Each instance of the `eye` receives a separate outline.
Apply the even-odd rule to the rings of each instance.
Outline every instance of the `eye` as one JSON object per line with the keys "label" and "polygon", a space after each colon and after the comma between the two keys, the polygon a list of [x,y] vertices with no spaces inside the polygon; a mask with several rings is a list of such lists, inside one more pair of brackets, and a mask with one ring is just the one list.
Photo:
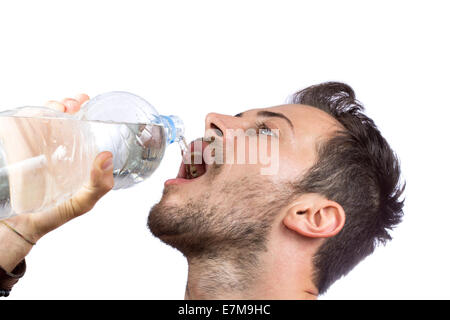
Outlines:
{"label": "eye", "polygon": [[256,125],[259,134],[261,134],[271,136],[276,136],[276,134],[268,127],[267,126],[264,122],[257,122]]}

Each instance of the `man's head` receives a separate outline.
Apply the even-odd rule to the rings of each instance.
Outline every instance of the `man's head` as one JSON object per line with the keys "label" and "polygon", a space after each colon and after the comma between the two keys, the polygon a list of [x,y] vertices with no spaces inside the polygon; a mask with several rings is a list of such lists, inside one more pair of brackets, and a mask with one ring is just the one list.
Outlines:
{"label": "man's head", "polygon": [[[372,121],[362,113],[363,107],[356,100],[352,89],[343,83],[326,83],[304,89],[293,96],[290,104],[268,108],[249,110],[234,116],[209,114],[206,119],[206,141],[212,136],[223,145],[222,153],[225,163],[206,166],[206,172],[198,178],[190,180],[179,179],[166,183],[162,199],[150,212],[148,224],[152,232],[162,240],[183,252],[188,259],[214,258],[229,258],[247,278],[253,276],[247,271],[258,267],[258,257],[270,247],[294,243],[293,247],[303,252],[296,263],[309,263],[312,267],[314,284],[320,293],[324,293],[332,283],[352,269],[356,264],[373,251],[376,243],[390,240],[388,230],[401,221],[403,203],[398,200],[404,188],[399,185],[400,171],[396,157]],[[229,161],[227,146],[233,145],[233,157],[239,154],[236,131],[240,131],[257,133],[245,135],[248,143],[241,150],[247,160],[267,149],[272,162],[276,158],[277,170],[271,174],[260,174],[267,165],[262,163]],[[250,139],[264,137],[268,143],[250,143]],[[277,149],[269,148],[276,145]]]}

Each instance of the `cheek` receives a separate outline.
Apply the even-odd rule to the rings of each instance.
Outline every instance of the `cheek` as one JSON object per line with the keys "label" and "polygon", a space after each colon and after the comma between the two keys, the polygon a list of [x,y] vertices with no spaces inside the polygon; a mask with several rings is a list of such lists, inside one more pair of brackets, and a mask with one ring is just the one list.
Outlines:
{"label": "cheek", "polygon": [[238,164],[261,165],[268,165],[271,161],[271,157],[278,157],[279,155],[280,148],[278,139],[269,136],[261,135],[239,135],[233,138],[228,138],[223,145],[217,147],[222,148],[219,153],[223,162],[227,164]]}
{"label": "cheek", "polygon": [[305,153],[302,155],[297,155],[297,157],[291,154],[280,159],[278,179],[286,181],[291,181],[296,180],[303,176],[307,170],[313,166],[315,161],[314,157],[310,157]]}
{"label": "cheek", "polygon": [[238,164],[234,163],[236,164],[225,164],[219,175],[221,179],[221,180],[228,181],[233,181],[241,178],[244,177],[254,176],[258,174],[259,168],[257,165],[251,164]]}
{"label": "cheek", "polygon": [[288,181],[299,176],[304,172],[305,168],[309,168],[314,162],[314,158],[311,151],[292,144],[266,137],[268,139],[258,139],[255,137],[246,137],[246,139],[240,143],[234,141],[233,150],[223,152],[223,164],[219,174],[215,178],[224,181],[232,181],[242,177],[265,176],[274,181],[284,180]]}

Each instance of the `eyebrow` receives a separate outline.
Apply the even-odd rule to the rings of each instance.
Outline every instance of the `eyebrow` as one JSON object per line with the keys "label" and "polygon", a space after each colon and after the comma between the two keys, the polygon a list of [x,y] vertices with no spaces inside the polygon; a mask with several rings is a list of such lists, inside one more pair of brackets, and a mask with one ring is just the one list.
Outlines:
{"label": "eyebrow", "polygon": [[[283,119],[287,121],[292,130],[294,129],[294,127],[290,119],[288,118],[283,114],[270,111],[259,111],[257,114],[257,116],[269,118],[270,117],[275,117]],[[243,115],[242,111],[241,113],[236,114],[235,117],[242,117]]]}

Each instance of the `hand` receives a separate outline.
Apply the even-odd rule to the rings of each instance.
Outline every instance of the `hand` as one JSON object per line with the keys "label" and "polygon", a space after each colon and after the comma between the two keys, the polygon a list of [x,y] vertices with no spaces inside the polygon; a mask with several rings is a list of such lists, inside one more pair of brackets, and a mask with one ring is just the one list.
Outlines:
{"label": "hand", "polygon": [[[96,156],[90,175],[90,181],[82,187],[73,198],[68,200],[57,207],[48,211],[29,214],[20,215],[7,219],[6,222],[21,233],[25,237],[31,241],[36,242],[47,233],[55,229],[74,218],[79,216],[91,210],[99,199],[112,189],[114,182],[113,175],[112,154],[109,152],[103,152]],[[0,226],[0,265],[7,271],[11,271],[28,253],[31,249],[31,245],[3,226]],[[72,98],[67,98],[60,102],[54,101],[49,101],[46,105],[47,107],[72,114],[77,112],[81,108],[82,104],[90,99],[87,95],[83,94]]]}

